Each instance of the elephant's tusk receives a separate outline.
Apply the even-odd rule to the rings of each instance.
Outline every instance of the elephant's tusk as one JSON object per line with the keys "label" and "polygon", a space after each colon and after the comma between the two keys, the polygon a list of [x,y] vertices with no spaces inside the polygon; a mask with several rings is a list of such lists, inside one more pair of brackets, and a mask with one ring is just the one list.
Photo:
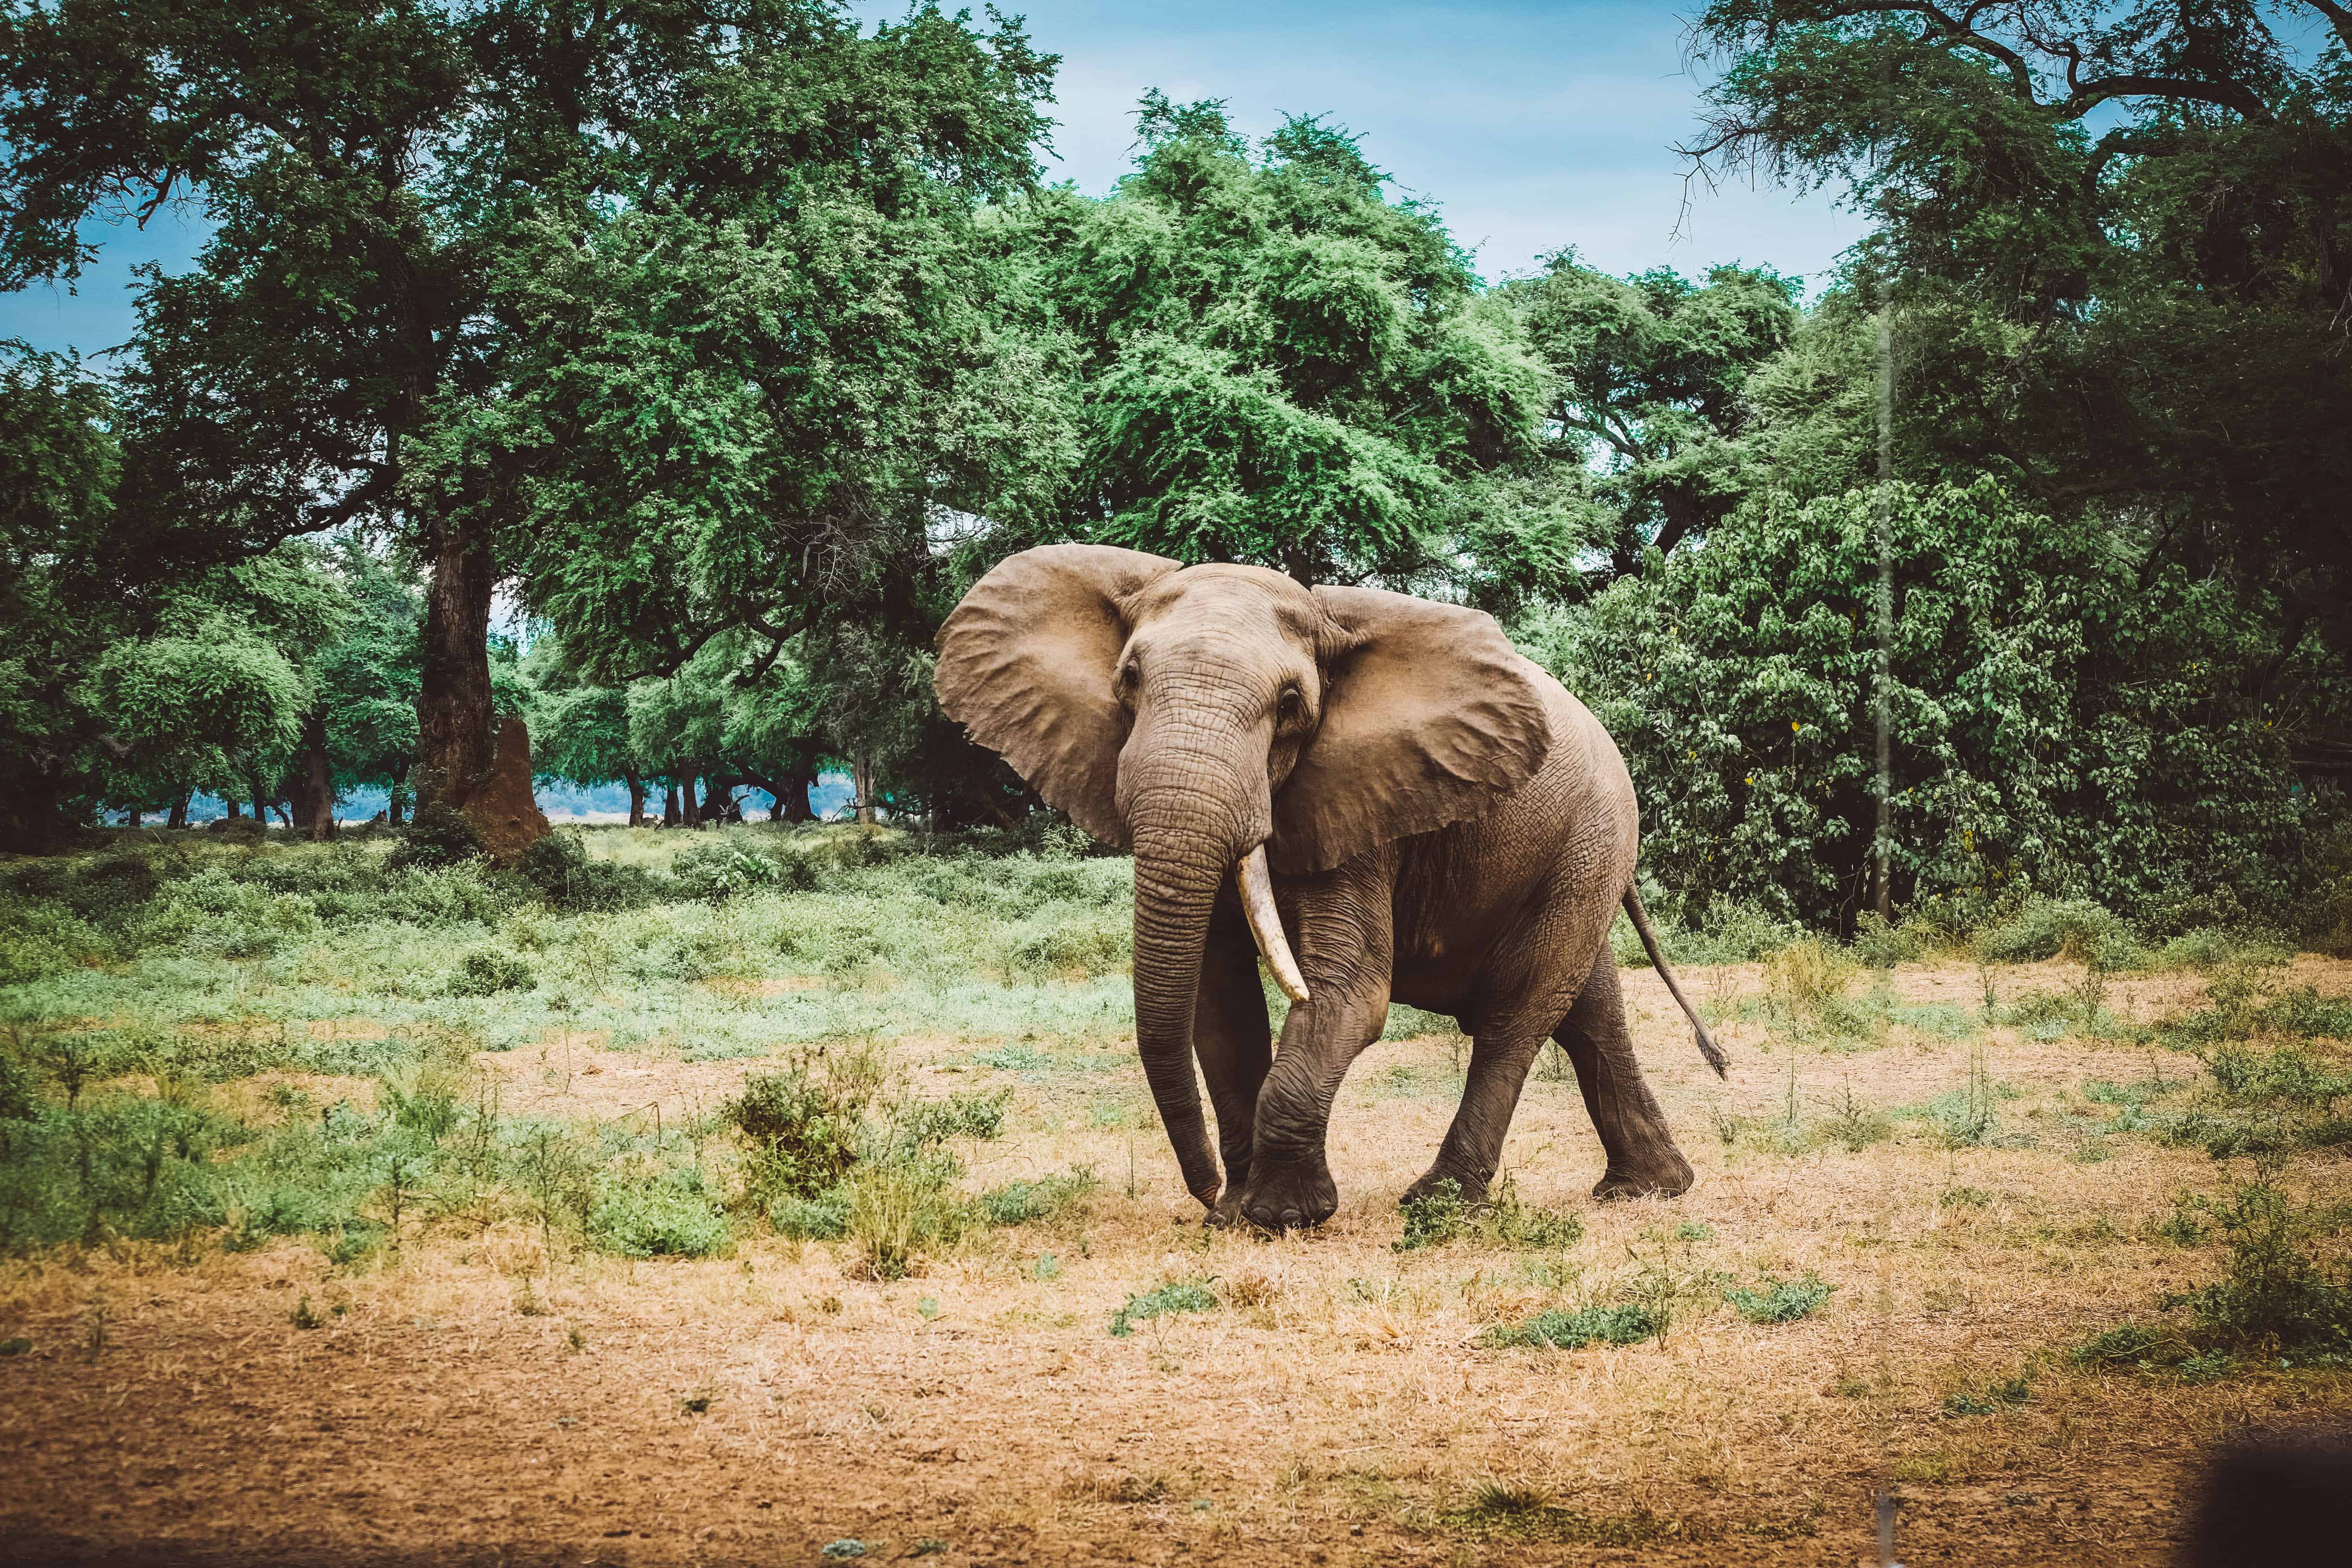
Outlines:
{"label": "elephant's tusk", "polygon": [[1282,991],[1294,1003],[1306,1003],[1309,998],[1307,988],[1282,929],[1272,889],[1265,852],[1262,844],[1239,861],[1238,884],[1245,915],[1254,938]]}

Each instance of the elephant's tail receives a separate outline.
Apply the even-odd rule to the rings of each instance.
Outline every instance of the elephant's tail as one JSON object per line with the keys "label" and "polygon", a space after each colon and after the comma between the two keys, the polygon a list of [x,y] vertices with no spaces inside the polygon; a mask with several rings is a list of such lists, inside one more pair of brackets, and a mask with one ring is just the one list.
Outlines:
{"label": "elephant's tail", "polygon": [[1712,1039],[1699,1016],[1682,991],[1676,976],[1666,959],[1636,889],[1629,888],[1622,901],[1649,958],[1669,991],[1693,1026],[1698,1047],[1719,1079],[1727,1076],[1727,1058]]}

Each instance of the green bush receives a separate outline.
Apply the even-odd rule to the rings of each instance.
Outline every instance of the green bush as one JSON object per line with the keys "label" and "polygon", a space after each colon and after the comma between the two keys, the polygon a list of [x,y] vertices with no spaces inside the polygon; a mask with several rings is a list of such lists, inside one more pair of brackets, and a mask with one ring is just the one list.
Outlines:
{"label": "green bush", "polygon": [[2192,1317],[2191,1338],[2201,1347],[2256,1351],[2291,1360],[2334,1362],[2352,1354],[2352,1262],[2324,1256],[2318,1239],[2341,1222],[2337,1215],[2296,1205],[2284,1191],[2267,1179],[2255,1179],[2217,1197],[2192,1197],[2189,1205],[2207,1215],[2229,1250],[2224,1275],[2216,1282],[2166,1297],[2167,1309],[2186,1307]]}
{"label": "green bush", "polygon": [[488,996],[509,991],[527,990],[536,985],[536,978],[529,965],[519,957],[486,947],[467,954],[447,984],[450,994],[461,996]]}
{"label": "green bush", "polygon": [[1724,1298],[1748,1321],[1759,1324],[1775,1324],[1795,1321],[1810,1316],[1824,1304],[1834,1287],[1810,1270],[1796,1279],[1782,1279],[1767,1275],[1759,1290],[1738,1286],[1725,1291]]}
{"label": "green bush", "polygon": [[607,1181],[602,1187],[587,1219],[589,1237],[599,1249],[625,1257],[643,1258],[665,1256],[700,1258],[721,1252],[732,1243],[732,1233],[717,1202],[704,1187],[701,1171],[691,1166],[667,1170],[653,1181],[625,1177]]}
{"label": "green bush", "polygon": [[[776,858],[749,851],[725,837],[715,837],[689,847],[673,859],[669,873],[678,890],[686,897],[719,902],[758,889],[772,887],[783,880],[783,869]],[[804,864],[795,856],[795,865]]]}
{"label": "green bush", "polygon": [[2105,907],[2085,899],[2032,899],[2014,917],[1978,935],[1977,947],[1982,957],[1995,963],[2019,963],[2062,957],[2105,972],[2127,967],[2140,957],[2138,945],[2128,924]]}
{"label": "green bush", "polygon": [[438,803],[420,809],[403,833],[386,863],[389,868],[446,867],[482,856],[483,842],[474,825],[458,811]]}
{"label": "green bush", "polygon": [[1573,1351],[1595,1343],[1627,1345],[1663,1336],[1670,1321],[1665,1312],[1653,1304],[1633,1303],[1611,1306],[1590,1306],[1573,1310],[1552,1309],[1532,1316],[1517,1325],[1489,1328],[1477,1341],[1483,1348],[1545,1348]]}
{"label": "green bush", "polygon": [[1933,943],[1928,931],[1910,922],[1891,926],[1874,910],[1869,910],[1858,917],[1853,945],[1853,955],[1866,967],[1884,970],[1925,957]]}
{"label": "green bush", "polygon": [[768,1221],[780,1236],[795,1240],[838,1240],[847,1236],[852,1204],[851,1195],[845,1187],[838,1186],[814,1197],[784,1194],[774,1198],[767,1207]]}
{"label": "green bush", "polygon": [[761,1193],[812,1200],[834,1188],[857,1161],[865,1137],[864,1117],[880,1088],[878,1063],[870,1052],[844,1056],[808,1052],[795,1057],[781,1068],[748,1074],[739,1093],[723,1103],[719,1117],[738,1132],[745,1144],[752,1184]]}

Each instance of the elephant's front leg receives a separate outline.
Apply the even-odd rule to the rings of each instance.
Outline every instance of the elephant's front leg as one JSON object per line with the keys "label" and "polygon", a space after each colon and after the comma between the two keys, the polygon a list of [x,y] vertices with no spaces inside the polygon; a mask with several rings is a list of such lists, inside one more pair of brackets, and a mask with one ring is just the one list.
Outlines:
{"label": "elephant's front leg", "polygon": [[1312,879],[1288,902],[1296,950],[1310,999],[1292,1005],[1256,1103],[1255,1144],[1242,1212],[1252,1223],[1271,1230],[1318,1225],[1336,1212],[1339,1195],[1328,1165],[1327,1141],[1331,1105],[1347,1068],[1385,1028],[1392,960],[1391,867],[1386,855],[1373,855]]}
{"label": "elephant's front leg", "polygon": [[1239,1223],[1243,1200],[1252,1168],[1256,1104],[1271,1059],[1271,1038],[1265,994],[1259,980],[1256,952],[1230,879],[1213,910],[1197,994],[1194,1025],[1195,1050],[1214,1110],[1224,1180],[1223,1194],[1206,1219],[1210,1225],[1228,1226]]}

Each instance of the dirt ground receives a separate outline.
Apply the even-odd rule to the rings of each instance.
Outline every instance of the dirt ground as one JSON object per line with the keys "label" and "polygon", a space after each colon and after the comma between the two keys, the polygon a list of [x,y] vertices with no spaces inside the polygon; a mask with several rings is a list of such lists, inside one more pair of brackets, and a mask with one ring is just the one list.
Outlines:
{"label": "dirt ground", "polygon": [[[6,1267],[0,1282],[0,1552],[14,1559],[756,1564],[919,1558],[945,1564],[1140,1563],[1874,1563],[1874,1498],[1891,1486],[1906,1564],[2160,1562],[2182,1525],[2181,1487],[2204,1447],[2233,1432],[2352,1418],[2352,1375],[2245,1370],[2215,1382],[2075,1369],[2065,1351],[2213,1273],[2217,1256],[2153,1234],[2180,1190],[2216,1191],[2231,1174],[2200,1150],[2097,1132],[2083,1084],[2187,1076],[2194,1058],[2158,1048],[1989,1029],[1971,1041],[1898,1025],[1870,1049],[1796,1042],[1751,1013],[1720,1027],[1735,1067],[1718,1085],[1654,975],[1626,974],[1642,1053],[1699,1182],[1679,1200],[1594,1205],[1600,1154],[1572,1081],[1532,1079],[1507,1152],[1521,1198],[1580,1214],[1587,1234],[1562,1255],[1465,1243],[1400,1254],[1395,1194],[1426,1164],[1454,1104],[1454,1042],[1386,1041],[1360,1060],[1343,1090],[1330,1148],[1344,1206],[1318,1234],[1274,1239],[1204,1232],[1180,1185],[1132,1058],[1000,1071],[950,1038],[896,1047],[926,1085],[1015,1089],[1005,1138],[979,1150],[975,1185],[1090,1164],[1101,1184],[1081,1217],[989,1234],[894,1284],[855,1279],[847,1245],[751,1241],[725,1260],[631,1262],[542,1249],[528,1229],[413,1233],[395,1255],[353,1271],[296,1242],[245,1256],[132,1249]],[[565,1040],[483,1059],[519,1111],[691,1116],[755,1062],[680,1063]],[[1916,1105],[1966,1084],[1979,1045],[2005,1131],[1990,1147],[1947,1149],[1915,1118],[1860,1153],[1824,1141],[1792,1155],[1721,1134],[1742,1118]],[[1569,1352],[1476,1349],[1481,1330],[1640,1279],[1686,1290],[1664,1342]],[[1837,1287],[1814,1317],[1758,1327],[1720,1305],[1722,1282],[1811,1270]],[[1115,1338],[1110,1314],[1161,1281],[1213,1280],[1217,1310],[1150,1318]],[[1898,971],[1897,998],[1977,1009],[1979,972],[1956,964]],[[2195,1000],[2199,980],[2176,973],[2116,984],[2107,1005],[2143,1021]],[[2305,1197],[2352,1200],[2352,1170],[2334,1149],[2300,1156],[2282,1179]],[[2031,1395],[1980,1415],[1947,1415],[1948,1397],[2027,1375]],[[1759,984],[1752,967],[1692,974],[1693,990],[1727,1011]],[[2304,958],[2287,982],[2352,994],[2352,964]],[[2002,995],[2072,983],[2053,965],[2000,971]]]}

